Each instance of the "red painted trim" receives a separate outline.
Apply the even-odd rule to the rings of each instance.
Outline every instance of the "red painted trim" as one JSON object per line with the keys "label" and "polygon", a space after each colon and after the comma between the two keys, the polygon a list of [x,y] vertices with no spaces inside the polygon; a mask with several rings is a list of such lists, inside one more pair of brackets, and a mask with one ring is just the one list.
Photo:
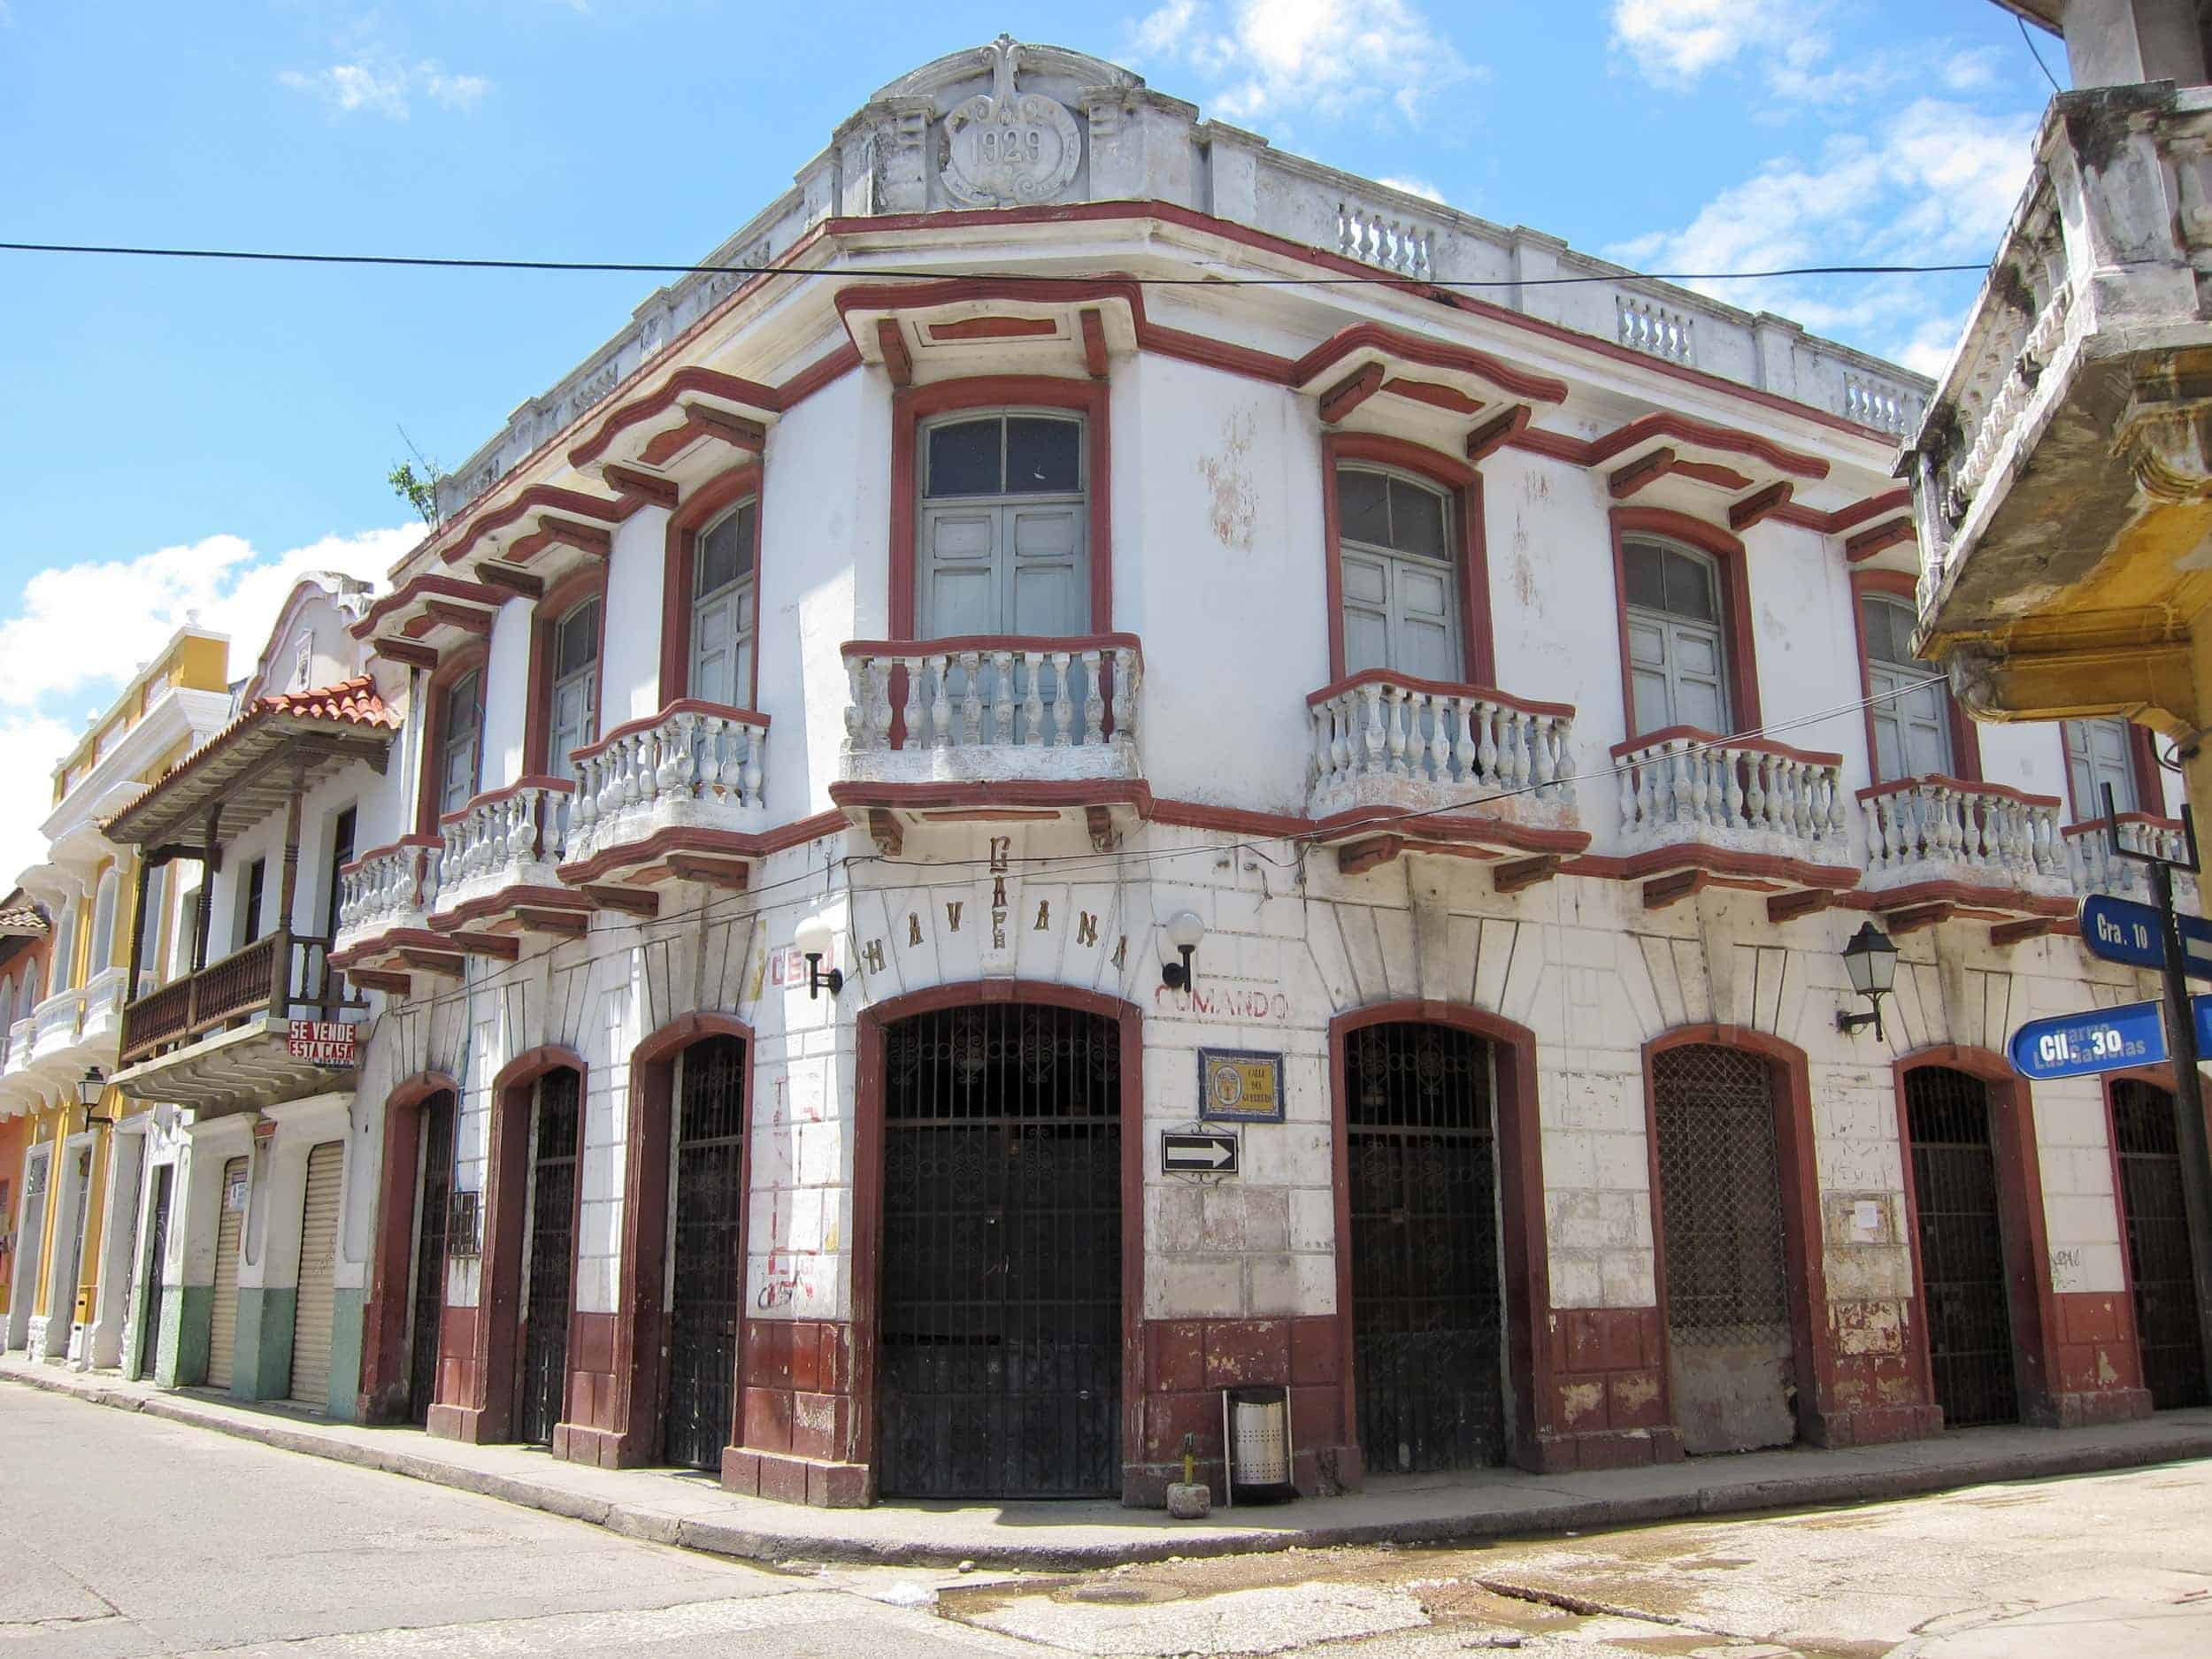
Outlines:
{"label": "red painted trim", "polygon": [[1097,780],[1010,780],[977,783],[841,781],[828,786],[830,798],[841,807],[875,807],[906,810],[1005,805],[1071,807],[1095,805],[1127,807],[1142,818],[1152,815],[1149,789],[1140,780],[1101,779]]}
{"label": "red painted trim", "polygon": [[1934,880],[1846,895],[1838,901],[1846,907],[1886,913],[1943,902],[1967,910],[1993,910],[2008,915],[2030,914],[2062,918],[2073,916],[2077,907],[2074,899],[2036,895],[2019,887],[1972,884],[1954,880]]}
{"label": "red painted trim", "polygon": [[378,600],[360,619],[349,626],[349,634],[357,639],[367,640],[388,620],[399,617],[434,597],[487,607],[495,612],[505,602],[506,595],[482,584],[427,571],[414,577],[391,593]]}
{"label": "red painted trim", "polygon": [[1347,359],[1365,352],[1374,352],[1392,361],[1468,373],[1486,381],[1513,397],[1553,403],[1564,402],[1570,392],[1564,381],[1521,370],[1484,351],[1425,338],[1375,323],[1360,323],[1342,329],[1290,364],[1286,378],[1292,386],[1310,388],[1314,381]]}
{"label": "red painted trim", "polygon": [[1763,724],[1747,574],[1743,542],[1715,526],[1671,510],[1649,507],[1615,507],[1609,514],[1613,555],[1621,688],[1626,732],[1635,733],[1637,726],[1630,659],[1624,572],[1624,541],[1629,539],[1673,539],[1705,552],[1715,561],[1727,650],[1732,725],[1739,731],[1754,731]]}
{"label": "red painted trim", "polygon": [[1685,870],[1705,870],[1718,878],[1740,878],[1745,880],[1827,888],[1842,894],[1857,886],[1863,873],[1857,864],[1828,865],[1774,855],[1743,852],[1691,841],[1656,848],[1626,857],[1606,855],[1585,855],[1562,866],[1561,873],[1627,880]]}
{"label": "red painted trim", "polygon": [[1590,465],[1598,465],[1655,438],[1670,438],[1703,449],[1740,455],[1763,461],[1776,470],[1809,480],[1824,479],[1830,470],[1828,462],[1802,452],[1792,450],[1749,432],[1705,422],[1666,410],[1640,416],[1589,444]]}
{"label": "red painted trim", "polygon": [[[368,1423],[398,1422],[406,1418],[409,1374],[407,1322],[412,1301],[412,1269],[419,1194],[420,1125],[423,1107],[442,1092],[458,1101],[458,1085],[449,1073],[425,1071],[396,1085],[387,1096],[370,1292],[365,1310],[357,1407],[359,1420]],[[433,1360],[434,1389],[442,1368]]]}
{"label": "red painted trim", "polygon": [[572,751],[578,760],[595,756],[616,740],[653,728],[676,714],[689,712],[720,717],[764,732],[772,723],[769,716],[750,709],[740,708],[681,696],[666,703],[659,711],[638,718],[605,731],[595,741]]}
{"label": "red painted trim", "polygon": [[1085,418],[1087,451],[1087,486],[1088,501],[1091,628],[1102,631],[1113,626],[1110,393],[1104,381],[1034,375],[988,375],[899,389],[893,399],[887,620],[893,641],[914,640],[917,611],[914,588],[919,480],[918,433],[923,421],[957,410],[1038,406],[1076,411]]}
{"label": "red painted trim", "polygon": [[698,535],[714,520],[750,496],[756,498],[753,576],[756,595],[756,633],[751,683],[745,688],[749,703],[757,702],[759,660],[764,642],[758,629],[762,522],[764,505],[762,464],[757,460],[738,463],[693,490],[670,517],[665,526],[659,680],[660,700],[664,706],[687,696],[695,563]]}
{"label": "red painted trim", "polygon": [[[1936,1065],[1967,1073],[1984,1083],[1988,1094],[2020,1410],[2023,1422],[2056,1420],[2057,1369],[2054,1341],[2057,1315],[2047,1265],[2048,1249],[2031,1088],[2003,1056],[1978,1048],[1942,1043],[1896,1057],[1892,1068],[1916,1302],[1924,1311],[1927,1307],[1905,1081],[1910,1071]],[[1927,1335],[1928,1320],[1923,1316],[1917,1356],[1925,1398],[1936,1404]]]}
{"label": "red painted trim", "polygon": [[1332,682],[1346,680],[1337,476],[1340,465],[1364,464],[1396,467],[1428,480],[1448,491],[1459,532],[1463,666],[1471,682],[1486,685],[1495,679],[1482,480],[1479,473],[1460,458],[1403,439],[1375,434],[1331,432],[1323,436],[1323,501],[1325,542],[1325,588]]}
{"label": "red painted trim", "polygon": [[[1909,572],[1875,570],[1855,570],[1850,572],[1853,623],[1862,695],[1867,775],[1877,775],[1878,753],[1874,724],[1869,658],[1864,627],[1863,600],[1871,595],[1903,599],[1910,609],[1916,598],[1916,579]],[[1960,778],[1978,784],[1985,776],[1977,724],[1958,705],[1947,683],[1941,689],[1947,712],[1954,764]]]}
{"label": "red painted trim", "polygon": [[980,316],[967,319],[925,325],[933,342],[957,342],[1056,336],[1060,326],[1055,319],[1008,316]]}
{"label": "red painted trim", "polygon": [[[926,641],[927,654],[957,654],[969,651],[1015,650],[1079,652],[1093,649],[1125,649],[1141,653],[1139,635],[1123,633],[1067,636],[990,634],[941,637]],[[918,655],[917,642],[910,639],[847,641],[841,645],[841,655],[845,658]]]}
{"label": "red painted trim", "polygon": [[1909,518],[1898,518],[1847,538],[1845,544],[1845,557],[1847,563],[1856,565],[1870,559],[1891,548],[1915,541],[1916,534],[1913,522]]}
{"label": "red painted trim", "polygon": [[[629,427],[674,411],[686,396],[704,395],[773,414],[788,406],[787,394],[760,383],[701,366],[680,367],[657,390],[614,407],[603,416],[593,434],[568,450],[569,465],[580,469],[604,454],[618,435]],[[650,363],[655,365],[707,320],[703,317]]]}
{"label": "red painted trim", "polygon": [[1673,726],[1639,735],[1611,746],[1608,755],[1616,759],[1665,741],[1686,740],[1702,744],[1765,754],[1812,764],[1841,765],[1843,757],[1839,752],[1802,750],[1771,739],[1758,737],[1733,737],[1687,726]]}
{"label": "red painted trim", "polygon": [[[2180,819],[2140,811],[2118,813],[2116,819],[2120,825],[2140,824],[2178,833],[2185,828]],[[2088,834],[2103,833],[2104,820],[2101,817],[2077,821],[2062,826],[2059,833],[2063,838],[2077,838]]]}
{"label": "red painted trim", "polygon": [[610,524],[619,522],[623,515],[619,501],[544,484],[528,485],[505,504],[464,519],[461,526],[443,546],[442,557],[447,564],[459,563],[485,537],[520,521],[533,512],[545,510],[558,513],[576,513]]}
{"label": "red painted trim", "polygon": [[[680,1051],[709,1037],[728,1036],[745,1043],[740,1120],[744,1126],[740,1158],[738,1237],[748,1237],[754,1129],[752,1109],[755,1041],[751,1026],[733,1015],[712,1010],[685,1013],[645,1038],[632,1051],[629,1067],[621,1253],[618,1278],[612,1366],[615,1398],[608,1418],[617,1428],[616,1463],[624,1467],[658,1462],[664,1455],[666,1318],[663,1298],[670,1214],[668,1185],[674,1115],[674,1062]],[[735,1345],[739,1373],[733,1378],[733,1419],[726,1431],[726,1445],[737,1442],[744,1389],[745,1310],[741,1299]]]}
{"label": "red painted trim", "polygon": [[941,986],[876,1002],[860,1011],[856,1021],[857,1056],[854,1131],[852,1310],[854,1370],[849,1461],[868,1465],[874,1486],[877,1355],[879,1321],[886,1034],[888,1025],[916,1015],[973,1004],[1015,1003],[1076,1009],[1118,1023],[1122,1117],[1122,1463],[1125,1486],[1141,1461],[1144,1389],[1142,1329],[1145,1306],[1144,1179],[1148,1147],[1144,1113],[1143,1015],[1137,1004],[1057,984],[1004,979]]}
{"label": "red painted trim", "polygon": [[1468,396],[1449,386],[1437,382],[1402,378],[1387,380],[1379,388],[1383,393],[1425,403],[1459,416],[1471,416],[1489,406],[1481,401]]}
{"label": "red painted trim", "polygon": [[1713,1023],[1679,1026],[1653,1038],[1644,1045],[1642,1062],[1654,1260],[1664,1386],[1669,1396],[1669,1421],[1673,1421],[1663,1201],[1660,1169],[1654,1060],[1662,1053],[1684,1046],[1711,1045],[1748,1052],[1766,1062],[1771,1081],[1793,1359],[1798,1390],[1796,1409],[1800,1435],[1817,1444],[1827,1440],[1825,1423],[1836,1413],[1834,1338],[1831,1332],[1808,1063],[1803,1050],[1774,1035],[1748,1027]]}
{"label": "red painted trim", "polygon": [[1308,695],[1310,708],[1370,683],[1386,684],[1437,695],[1476,697],[1532,714],[1571,718],[1576,705],[1537,701],[1517,697],[1491,687],[1428,680],[1384,669],[1369,669],[1339,680]]}
{"label": "red painted trim", "polygon": [[[415,834],[428,844],[442,844],[438,836],[442,776],[442,760],[450,717],[449,695],[453,682],[472,668],[480,672],[479,707],[484,709],[488,644],[479,641],[442,659],[421,688],[425,711],[423,751],[419,757]],[[484,757],[480,715],[475,782],[480,787]]]}
{"label": "red painted trim", "polygon": [[1905,792],[1924,784],[1944,786],[1961,793],[2006,799],[2024,805],[2057,809],[2062,804],[2058,797],[2029,794],[2010,787],[1945,774],[1925,774],[1866,787],[1857,791],[1856,798],[1863,801]]}
{"label": "red painted trim", "polygon": [[1898,510],[1909,510],[1912,504],[1909,488],[1900,488],[1868,497],[1825,513],[1793,503],[1778,509],[1773,516],[1777,520],[1825,534],[1834,534],[1878,515]]}
{"label": "red painted trim", "polygon": [[[1506,1310],[1509,1384],[1514,1401],[1513,1455],[1523,1468],[1540,1468],[1540,1442],[1555,1431],[1551,1346],[1545,1334],[1551,1317],[1541,1149],[1537,1037],[1532,1030],[1492,1012],[1448,1002],[1407,999],[1384,1002],[1338,1014],[1329,1024],[1329,1048],[1335,1235],[1336,1306],[1340,1342],[1341,1409],[1340,1444],[1357,1444],[1356,1373],[1353,1310],[1346,1040],[1356,1030],[1384,1023],[1423,1022],[1471,1033],[1491,1045],[1497,1079],[1494,1092],[1502,1257],[1500,1266]],[[1368,1466],[1387,1471],[1390,1462],[1376,1458]]]}

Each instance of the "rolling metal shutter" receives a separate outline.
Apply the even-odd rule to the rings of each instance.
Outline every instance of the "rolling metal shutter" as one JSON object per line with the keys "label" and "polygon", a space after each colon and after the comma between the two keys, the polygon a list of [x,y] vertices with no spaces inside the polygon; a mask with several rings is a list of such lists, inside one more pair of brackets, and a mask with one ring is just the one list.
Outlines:
{"label": "rolling metal shutter", "polygon": [[344,1142],[328,1141],[311,1148],[307,1160],[289,1392],[292,1400],[323,1410],[327,1408],[330,1387],[332,1330],[334,1310],[334,1280]]}
{"label": "rolling metal shutter", "polygon": [[243,1156],[228,1159],[224,1167],[219,1202],[207,1379],[210,1386],[227,1389],[232,1383],[236,1332],[240,1250],[249,1161]]}

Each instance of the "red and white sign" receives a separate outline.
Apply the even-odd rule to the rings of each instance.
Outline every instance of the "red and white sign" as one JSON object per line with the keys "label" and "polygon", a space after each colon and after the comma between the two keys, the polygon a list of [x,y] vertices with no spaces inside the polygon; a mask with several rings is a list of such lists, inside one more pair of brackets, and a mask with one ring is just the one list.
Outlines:
{"label": "red and white sign", "polygon": [[357,1056],[354,1025],[345,1022],[295,1019],[288,1022],[287,1055],[326,1066],[351,1066],[357,1064]]}

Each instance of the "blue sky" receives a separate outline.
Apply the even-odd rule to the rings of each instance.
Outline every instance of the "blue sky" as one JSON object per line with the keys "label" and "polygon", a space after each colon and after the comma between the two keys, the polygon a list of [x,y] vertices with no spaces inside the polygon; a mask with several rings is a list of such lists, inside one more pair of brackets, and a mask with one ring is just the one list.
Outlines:
{"label": "blue sky", "polygon": [[[427,0],[382,5],[256,0],[225,7],[0,0],[1,239],[673,261],[701,257],[774,195],[872,89],[936,55],[1010,30],[1105,56],[1284,147],[1650,268],[1744,269],[1824,261],[1985,259],[2025,173],[2027,138],[2050,90],[2009,14],[1984,0],[1141,0],[1137,4],[764,5],[721,0]],[[380,572],[413,538],[383,479],[405,446],[457,465],[506,417],[613,332],[652,284],[626,277],[284,268],[0,254],[0,434],[13,469],[0,547],[0,761],[41,770],[130,671],[189,610],[234,632],[234,672],[254,652],[293,572],[319,564]],[[1929,369],[1939,365],[1975,282],[1962,279],[1734,285],[1716,291]],[[0,808],[0,882],[36,851]],[[2063,46],[2038,34],[2044,58],[2063,81]]]}

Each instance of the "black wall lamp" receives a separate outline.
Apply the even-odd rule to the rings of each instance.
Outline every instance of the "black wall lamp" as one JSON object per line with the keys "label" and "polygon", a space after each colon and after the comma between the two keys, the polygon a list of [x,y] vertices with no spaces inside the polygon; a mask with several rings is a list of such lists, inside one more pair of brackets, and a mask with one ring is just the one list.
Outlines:
{"label": "black wall lamp", "polygon": [[96,1065],[89,1067],[75,1086],[79,1102],[85,1110],[87,1128],[97,1124],[111,1125],[116,1120],[112,1116],[95,1116],[108,1087],[106,1079]]}
{"label": "black wall lamp", "polygon": [[1881,1001],[1893,987],[1898,953],[1893,942],[1870,921],[1864,922],[1842,952],[1852,988],[1870,1002],[1870,1011],[1854,1014],[1838,1010],[1837,1029],[1848,1034],[1871,1024],[1878,1039],[1885,1039],[1881,1013]]}
{"label": "black wall lamp", "polygon": [[1166,988],[1187,991],[1194,985],[1194,958],[1195,950],[1204,936],[1204,926],[1202,919],[1193,911],[1184,910],[1170,918],[1164,927],[1168,942],[1179,953],[1180,962],[1164,964],[1162,973],[1163,984]]}
{"label": "black wall lamp", "polygon": [[834,935],[829,922],[817,914],[803,920],[795,932],[795,947],[807,963],[810,1001],[818,998],[822,988],[826,987],[833,998],[841,992],[844,979],[842,972],[833,967],[824,971],[819,964],[831,953]]}

